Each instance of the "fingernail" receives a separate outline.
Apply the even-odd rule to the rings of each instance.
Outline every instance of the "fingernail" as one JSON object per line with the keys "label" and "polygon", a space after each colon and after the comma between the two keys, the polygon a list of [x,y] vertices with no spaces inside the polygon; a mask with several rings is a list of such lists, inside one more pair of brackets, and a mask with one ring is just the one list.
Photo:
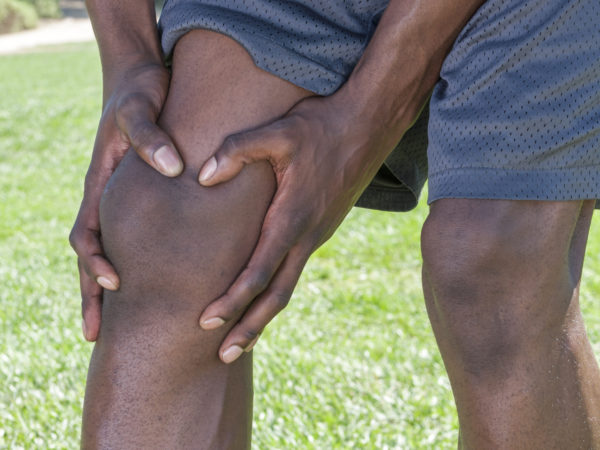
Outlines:
{"label": "fingernail", "polygon": [[234,345],[230,347],[223,353],[222,359],[224,362],[228,364],[234,361],[243,353],[243,349],[240,346]]}
{"label": "fingernail", "polygon": [[102,276],[98,276],[96,280],[97,283],[104,288],[111,290],[117,290],[117,285],[112,281],[106,277]]}
{"label": "fingernail", "polygon": [[216,170],[217,166],[217,162],[215,157],[213,156],[206,162],[200,172],[199,176],[199,180],[201,183],[208,180],[209,179],[213,176]]}
{"label": "fingernail", "polygon": [[207,319],[206,319],[200,322],[200,325],[203,329],[208,330],[216,329],[225,323],[225,320],[219,317],[215,317]]}
{"label": "fingernail", "polygon": [[176,155],[175,150],[170,147],[166,145],[156,150],[153,156],[154,161],[157,165],[162,173],[168,176],[175,176],[182,172],[183,166],[182,162]]}
{"label": "fingernail", "polygon": [[88,334],[87,327],[85,322],[86,321],[82,319],[82,331],[85,339],[88,340]]}
{"label": "fingernail", "polygon": [[260,336],[256,336],[245,349],[245,352],[250,352],[253,348],[257,342]]}

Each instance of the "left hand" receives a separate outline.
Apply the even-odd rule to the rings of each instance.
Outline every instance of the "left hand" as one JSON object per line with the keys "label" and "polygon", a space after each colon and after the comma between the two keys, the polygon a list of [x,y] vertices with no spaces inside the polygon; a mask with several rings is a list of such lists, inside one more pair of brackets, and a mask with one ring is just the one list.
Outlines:
{"label": "left hand", "polygon": [[90,166],[86,175],[84,194],[79,212],[69,238],[72,246],[78,256],[78,264],[82,302],[82,329],[85,339],[95,342],[100,332],[103,289],[118,290],[120,281],[118,275],[104,254],[101,237],[99,213],[102,194],[109,179],[129,148],[133,148],[143,160],[165,176],[177,176],[183,169],[183,164],[170,137],[155,123],[163,106],[169,87],[169,74],[161,62],[145,61],[140,63],[132,56],[132,66],[103,67],[104,76],[114,81],[105,85],[105,102],[94,144]]}
{"label": "left hand", "polygon": [[219,351],[220,359],[229,364],[245,351],[250,351],[264,328],[287,304],[304,266],[310,255],[332,235],[376,173],[386,157],[400,138],[399,130],[392,130],[375,114],[365,117],[353,110],[353,102],[335,93],[329,97],[311,97],[300,102],[282,118],[262,127],[228,137],[212,158],[204,164],[199,176],[201,185],[211,186],[234,178],[245,165],[264,160],[271,162],[277,181],[277,189],[266,215],[257,245],[245,268],[225,293],[210,304],[201,315],[200,326],[205,329],[214,329],[226,323],[240,311],[246,312],[225,338]]}

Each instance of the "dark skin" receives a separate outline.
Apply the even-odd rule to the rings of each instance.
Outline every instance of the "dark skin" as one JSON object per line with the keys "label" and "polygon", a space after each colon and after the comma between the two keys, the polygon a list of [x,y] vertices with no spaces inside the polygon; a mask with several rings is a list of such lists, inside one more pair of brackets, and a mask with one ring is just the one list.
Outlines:
{"label": "dark skin", "polygon": [[[460,30],[482,1],[476,0],[423,2],[394,0],[387,8],[373,38],[347,83],[333,96],[303,100],[280,120],[252,132],[231,136],[206,164],[199,178],[204,178],[217,161],[216,173],[200,182],[207,187],[235,177],[245,164],[261,159],[271,162],[277,178],[278,189],[265,221],[261,239],[247,268],[226,293],[200,315],[200,325],[206,329],[216,328],[231,318],[232,312],[252,306],[224,341],[219,354],[225,363],[236,358],[223,358],[226,351],[239,356],[241,349],[248,349],[260,332],[288,301],[304,265],[311,253],[332,235],[402,135],[416,117],[438,77],[443,59]],[[159,169],[152,157],[160,147],[169,152],[170,169],[161,172],[172,177],[182,171],[169,137],[154,124],[168,88],[160,64],[160,54],[150,4],[135,24],[128,18],[140,7],[134,2],[119,2],[119,6],[111,7],[109,2],[87,2],[99,44],[105,77],[105,106],[94,150],[81,209],[72,232],[71,241],[79,257],[83,302],[84,334],[88,340],[95,340],[99,328],[102,288],[118,289],[118,275],[103,254],[99,239],[98,206],[103,187],[130,144],[144,160]],[[131,74],[140,71],[155,83],[134,85]],[[315,179],[312,192],[308,193],[300,180]],[[306,198],[319,199],[307,207]],[[343,177],[330,177],[330,173],[341,173]]]}
{"label": "dark skin", "polygon": [[442,199],[433,203],[422,231],[423,283],[425,300],[430,321],[449,376],[458,412],[461,449],[600,449],[600,429],[596,418],[600,416],[600,372],[586,333],[579,305],[579,287],[587,239],[594,206],[594,200],[559,202],[459,199]]}
{"label": "dark skin", "polygon": [[[163,63],[156,34],[153,2],[119,2],[118,7],[104,9],[94,1],[86,4],[96,30],[115,26],[120,30],[120,34],[96,32],[101,54],[103,70],[103,111],[92,155],[92,159],[85,181],[84,196],[78,216],[70,236],[70,243],[77,252],[82,298],[83,332],[86,339],[93,341],[97,338],[101,319],[102,289],[116,290],[119,286],[119,276],[104,255],[100,239],[99,208],[102,192],[108,180],[129,148],[133,147],[144,161],[166,176],[177,176],[183,169],[183,164],[171,139],[156,123],[168,92],[169,74]],[[128,26],[126,18],[135,16],[141,26]]]}
{"label": "dark skin", "polygon": [[282,115],[303,97],[310,93],[256,68],[246,51],[226,36],[201,30],[188,33],[176,45],[171,86],[158,124],[174,139],[186,165],[185,172],[175,178],[164,177],[146,164],[132,151],[128,152],[109,181],[101,200],[100,214],[104,250],[120,275],[121,285],[118,291],[106,291],[103,296],[101,328],[94,349],[87,378],[82,431],[82,448],[151,449],[192,448],[196,449],[247,448],[250,437],[252,394],[252,359],[249,353],[228,365],[217,358],[219,345],[233,324],[209,331],[202,330],[197,323],[198,312],[226,289],[244,266],[256,242],[266,210],[273,195],[275,182],[271,167],[265,162],[251,165],[232,181],[213,188],[199,186],[196,179],[199,168],[228,134],[269,122]]}
{"label": "dark skin", "polygon": [[[159,64],[150,7],[142,20],[129,23],[126,18],[136,10],[132,2],[89,4],[99,40],[105,76],[105,106],[86,186],[86,194],[71,238],[80,258],[85,336],[92,341],[98,337],[101,312],[109,312],[103,319],[100,337],[88,380],[84,436],[91,448],[102,439],[130,438],[131,446],[153,433],[152,442],[172,443],[168,428],[161,434],[155,414],[166,404],[186,410],[175,396],[165,397],[159,387],[166,377],[153,371],[158,366],[181,368],[176,384],[188,398],[205,398],[188,409],[193,412],[221,404],[232,406],[225,395],[219,398],[224,377],[210,372],[228,370],[234,380],[229,384],[243,395],[250,350],[264,327],[287,303],[303,266],[312,251],[332,234],[390,151],[413,120],[436,81],[443,58],[460,29],[481,2],[440,2],[392,1],[364,55],[347,83],[331,97],[317,98],[300,95],[285,109],[265,115],[265,122],[214,128],[231,136],[206,152],[184,155],[187,170],[179,180],[195,178],[199,167],[201,184],[211,188],[201,194],[216,199],[232,181],[260,187],[266,159],[275,173],[276,188],[252,255],[231,256],[224,268],[243,268],[237,278],[208,291],[196,288],[174,294],[186,300],[165,316],[160,314],[165,299],[144,303],[159,325],[132,332],[129,324],[146,316],[133,306],[145,285],[119,287],[119,277],[103,254],[99,239],[98,207],[103,189],[129,144],[156,169],[159,147],[172,155],[167,175],[177,175],[182,166],[167,135],[153,123],[168,92],[163,69]],[[427,307],[458,405],[462,448],[570,448],[598,447],[598,369],[582,325],[577,293],[593,202],[528,202],[448,199],[435,202],[423,232],[424,284]],[[111,261],[127,261],[127,244],[143,238],[153,228],[146,227],[131,240],[111,230],[106,237],[113,242]],[[129,159],[121,169],[143,186],[151,177]],[[147,398],[151,402],[132,409],[118,406],[130,394],[129,384],[140,390],[133,400]],[[201,418],[207,433],[221,443],[231,434]],[[150,202],[167,196],[168,203],[188,201],[166,188],[151,193]],[[158,273],[134,273],[134,259],[119,274],[157,280]],[[177,442],[196,442],[185,425],[191,416],[183,416]],[[194,363],[210,371],[194,381],[204,386],[190,385],[184,374],[194,373]],[[171,123],[171,136],[191,127],[178,124],[173,109],[163,124]],[[101,286],[116,290],[114,300],[102,310]],[[139,358],[156,341],[174,344],[166,350]],[[186,322],[197,305],[201,327],[192,332]],[[178,237],[177,223],[151,232],[171,234],[165,243]],[[106,225],[120,221],[117,209],[105,208]],[[131,222],[157,224],[151,213]],[[124,366],[120,382],[112,383],[109,375]],[[172,245],[151,256],[162,262]],[[149,433],[130,434],[143,423]],[[200,352],[196,359],[188,357],[195,344]],[[240,430],[233,433],[240,442],[248,442]],[[149,191],[141,188],[136,206]],[[130,81],[145,75],[149,83]],[[208,230],[224,228],[208,221]],[[116,354],[125,365],[113,366]],[[133,35],[144,39],[114,39]],[[247,424],[243,414],[235,423]],[[206,400],[203,391],[217,396]],[[231,428],[231,415],[223,415]]]}

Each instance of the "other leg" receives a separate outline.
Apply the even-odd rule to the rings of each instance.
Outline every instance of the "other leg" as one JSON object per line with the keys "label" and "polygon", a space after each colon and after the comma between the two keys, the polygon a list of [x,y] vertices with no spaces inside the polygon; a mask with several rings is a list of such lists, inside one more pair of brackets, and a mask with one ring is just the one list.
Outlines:
{"label": "other leg", "polygon": [[422,232],[423,280],[427,309],[451,383],[458,411],[460,427],[460,449],[580,449],[600,448],[600,373],[585,331],[578,301],[578,292],[588,232],[594,205],[593,201],[562,202],[444,199],[433,203]]}

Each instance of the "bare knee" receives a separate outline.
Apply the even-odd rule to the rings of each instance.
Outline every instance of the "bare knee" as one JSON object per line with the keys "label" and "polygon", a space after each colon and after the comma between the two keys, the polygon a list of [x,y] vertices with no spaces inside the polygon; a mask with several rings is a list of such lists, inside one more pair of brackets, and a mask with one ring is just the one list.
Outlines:
{"label": "bare knee", "polygon": [[239,179],[210,190],[203,188],[192,180],[166,178],[154,172],[132,153],[123,162],[109,184],[101,203],[101,226],[105,251],[121,277],[121,287],[117,293],[106,292],[103,307],[102,340],[115,335],[116,342],[135,333],[152,339],[156,352],[173,359],[173,353],[185,353],[189,359],[215,360],[217,349],[225,331],[204,333],[198,326],[198,317],[206,305],[224,291],[242,268],[255,244],[268,203],[272,194],[273,182],[269,167],[257,166],[248,168]]}
{"label": "bare knee", "polygon": [[[228,329],[205,331],[198,326],[198,319],[204,307],[225,290],[245,263],[255,244],[274,185],[271,167],[256,165],[246,169],[236,181],[207,191],[194,182],[163,177],[131,153],[123,161],[111,179],[102,199],[100,215],[103,243],[107,255],[120,275],[121,283],[118,292],[105,291],[101,328],[90,365],[84,410],[83,441],[88,446],[108,446],[117,441],[122,448],[147,448],[150,441],[157,448],[190,448],[195,435],[202,434],[208,448],[244,448],[248,433],[239,431],[249,427],[252,392],[251,385],[251,360],[248,354],[228,366],[218,359],[217,350]],[[224,414],[237,424],[233,434],[221,433],[220,428]]]}
{"label": "bare knee", "polygon": [[460,200],[443,200],[434,203],[422,232],[423,271],[428,310],[442,350],[446,347],[459,354],[465,369],[475,373],[496,372],[499,366],[505,366],[529,345],[539,345],[540,341],[558,333],[565,319],[575,288],[569,268],[569,252],[573,230],[577,220],[578,206],[575,202],[550,205],[539,202],[527,202]]}
{"label": "bare knee", "polygon": [[531,286],[534,281],[542,281],[539,277],[565,269],[569,263],[567,258],[571,244],[571,238],[578,219],[579,202],[544,202],[452,199],[436,201],[431,208],[431,212],[424,225],[422,233],[422,250],[424,262],[430,272],[451,288],[454,279],[464,291],[464,282],[470,280],[478,284],[480,280],[487,282],[510,280],[523,283],[518,287]]}

